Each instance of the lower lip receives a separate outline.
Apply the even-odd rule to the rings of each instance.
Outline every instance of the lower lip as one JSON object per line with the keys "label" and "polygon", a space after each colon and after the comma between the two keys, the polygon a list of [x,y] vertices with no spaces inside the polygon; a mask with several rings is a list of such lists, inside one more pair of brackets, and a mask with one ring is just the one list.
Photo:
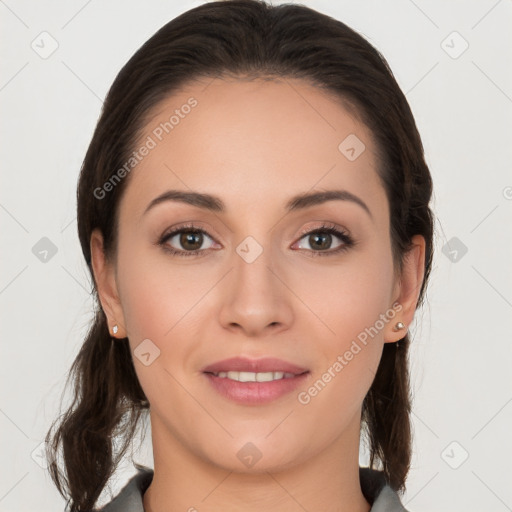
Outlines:
{"label": "lower lip", "polygon": [[289,378],[285,378],[267,382],[241,382],[230,379],[226,377],[222,378],[209,373],[204,373],[215,390],[225,397],[235,402],[242,404],[263,404],[271,402],[293,391],[299,386],[303,384],[309,373],[308,372]]}

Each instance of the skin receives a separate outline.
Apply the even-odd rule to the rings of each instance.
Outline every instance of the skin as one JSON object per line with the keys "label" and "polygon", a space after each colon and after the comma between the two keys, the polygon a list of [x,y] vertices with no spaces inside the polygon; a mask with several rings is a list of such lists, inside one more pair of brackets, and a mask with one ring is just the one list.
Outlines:
{"label": "skin", "polygon": [[[305,82],[291,79],[278,81],[219,79],[192,83],[157,105],[141,136],[141,142],[192,95],[199,104],[134,168],[120,203],[118,251],[112,262],[104,256],[101,233],[96,229],[91,238],[93,268],[101,302],[110,326],[119,325],[118,338],[128,337],[132,351],[147,338],[160,350],[160,356],[147,366],[134,356],[135,370],[150,404],[155,475],[143,498],[146,512],[197,510],[222,511],[367,511],[371,508],[361,492],[358,469],[361,408],[380,361],[384,343],[395,342],[405,334],[392,329],[399,320],[408,326],[412,321],[423,276],[425,243],[420,235],[413,237],[413,249],[405,256],[402,275],[394,273],[389,232],[389,205],[377,172],[376,150],[370,131],[349,113],[336,98]],[[238,355],[254,358],[277,357],[310,369],[307,382],[301,388],[266,405],[239,405],[216,393],[200,370],[209,363]],[[297,392],[309,389],[361,333],[397,302],[403,309],[307,404],[298,403]],[[172,226],[192,221],[208,234],[194,246],[203,250],[202,256],[174,257],[155,242]],[[213,194],[226,203],[226,213],[212,212],[183,203],[167,201],[142,214],[150,201],[168,189],[191,190]],[[304,192],[344,189],[364,200],[372,215],[352,201],[331,201],[287,214],[283,207],[290,197]],[[328,233],[326,249],[315,249],[312,238],[301,233],[319,228],[325,220],[349,232],[357,243],[341,253],[312,257],[312,252],[332,251],[344,242]],[[356,134],[367,148],[355,161],[349,161],[337,147],[349,134]],[[249,264],[235,250],[247,236],[253,237],[264,251]],[[246,467],[237,457],[238,450],[251,441],[263,455],[253,467]],[[178,235],[166,244],[185,252]]]}

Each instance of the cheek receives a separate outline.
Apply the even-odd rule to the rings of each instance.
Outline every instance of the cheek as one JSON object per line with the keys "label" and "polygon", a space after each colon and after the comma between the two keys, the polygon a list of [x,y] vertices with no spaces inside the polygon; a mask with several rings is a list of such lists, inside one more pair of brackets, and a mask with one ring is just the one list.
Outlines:
{"label": "cheek", "polygon": [[340,406],[328,413],[335,417],[359,406],[371,385],[381,357],[383,344],[383,329],[394,317],[395,311],[388,308],[393,282],[393,270],[391,253],[382,246],[352,254],[338,266],[318,268],[315,272],[303,272],[300,282],[300,294],[306,298],[307,305],[317,318],[307,327],[316,341],[315,351],[322,354],[315,371],[314,388],[306,391],[305,401],[314,396],[315,406],[327,410],[332,402]]}
{"label": "cheek", "polygon": [[337,340],[337,348],[341,348],[348,340],[356,337],[361,331],[374,325],[381,314],[385,313],[389,305],[393,282],[393,271],[391,255],[375,246],[375,250],[369,250],[354,252],[341,261],[339,265],[324,265],[318,264],[314,268],[310,262],[307,268],[293,270],[294,288],[304,304],[311,311],[306,314],[317,316],[319,326],[324,325],[324,330],[327,335],[326,339]]}
{"label": "cheek", "polygon": [[[144,392],[153,406],[163,405],[169,414],[178,413],[179,403],[187,403],[188,397],[170,376],[169,372],[181,382],[189,362],[190,354],[194,352],[197,342],[201,338],[198,334],[199,325],[194,320],[202,305],[199,301],[211,286],[212,281],[194,274],[191,266],[174,265],[153,248],[138,247],[125,239],[124,250],[119,250],[118,271],[121,299],[125,323],[133,356],[135,370]],[[144,341],[152,359],[156,353],[158,356],[147,367],[142,360],[138,361],[138,354],[144,352],[137,347]],[[177,398],[172,401],[163,400],[162,390],[165,390]],[[146,340],[150,340],[152,344],[148,344]]]}
{"label": "cheek", "polygon": [[187,314],[195,305],[208,289],[210,281],[200,274],[194,271],[192,266],[188,265],[181,266],[172,263],[171,255],[167,258],[161,249],[150,246],[146,247],[131,241],[127,236],[122,249],[120,244],[118,268],[121,298],[127,331],[132,340],[148,338],[155,339],[155,343],[171,335],[174,328]]}

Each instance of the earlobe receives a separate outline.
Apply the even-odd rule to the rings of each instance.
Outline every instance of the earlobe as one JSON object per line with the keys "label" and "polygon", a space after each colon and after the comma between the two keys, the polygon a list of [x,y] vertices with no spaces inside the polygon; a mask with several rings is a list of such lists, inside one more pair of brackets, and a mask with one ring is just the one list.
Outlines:
{"label": "earlobe", "polygon": [[426,246],[424,237],[420,235],[416,235],[411,239],[412,245],[410,250],[404,255],[403,262],[402,272],[399,278],[398,290],[393,302],[401,304],[401,309],[396,315],[393,321],[388,324],[384,337],[385,343],[392,343],[400,340],[406,335],[408,327],[412,323],[424,277],[425,251]]}
{"label": "earlobe", "polygon": [[90,242],[91,260],[95,282],[102,308],[106,315],[110,333],[113,337],[124,338],[127,336],[122,308],[118,293],[113,263],[109,262],[104,252],[103,243],[103,237],[100,230],[97,228],[92,231]]}

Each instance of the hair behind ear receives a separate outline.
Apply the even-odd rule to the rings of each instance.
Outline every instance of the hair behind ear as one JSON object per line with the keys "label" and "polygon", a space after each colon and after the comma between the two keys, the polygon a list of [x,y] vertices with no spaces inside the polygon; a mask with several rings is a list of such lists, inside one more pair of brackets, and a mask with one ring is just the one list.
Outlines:
{"label": "hair behind ear", "polygon": [[[74,396],[76,401],[64,414],[53,437],[51,432],[57,421],[53,423],[46,436],[46,455],[50,475],[61,495],[72,504],[69,512],[91,511],[101,493],[130,444],[143,409],[147,407],[147,401],[136,376],[127,340],[114,340],[110,337],[105,315],[101,309],[95,312],[95,319],[79,352],[72,365],[67,382],[74,377]],[[121,423],[124,437],[118,453],[114,453],[113,441],[117,433],[115,427]],[[59,445],[62,445],[67,475],[62,475],[57,462]]]}
{"label": "hair behind ear", "polygon": [[404,491],[406,477],[410,467],[411,451],[411,426],[410,422],[411,400],[407,354],[410,341],[407,335],[397,343],[385,343],[380,363],[372,385],[363,402],[362,413],[362,424],[369,442],[370,454],[369,466],[373,467],[376,461],[380,463],[385,476],[391,487],[398,491]]}

